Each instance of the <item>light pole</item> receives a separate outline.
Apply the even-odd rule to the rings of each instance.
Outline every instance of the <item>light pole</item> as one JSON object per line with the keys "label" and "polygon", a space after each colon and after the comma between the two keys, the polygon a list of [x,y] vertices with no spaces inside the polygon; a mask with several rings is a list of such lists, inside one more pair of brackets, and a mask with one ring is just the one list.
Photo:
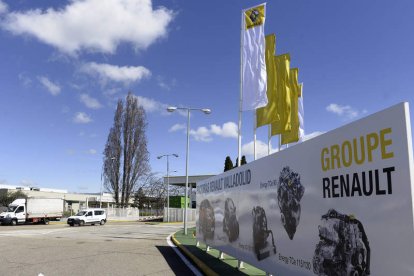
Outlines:
{"label": "light pole", "polygon": [[160,159],[165,156],[167,159],[167,221],[168,223],[170,219],[169,210],[169,156],[173,156],[177,158],[178,158],[178,154],[165,154],[157,157],[157,159]]}
{"label": "light pole", "polygon": [[205,113],[205,114],[209,114],[211,113],[211,109],[205,108],[199,108],[179,107],[171,106],[166,108],[168,112],[173,112],[178,109],[187,111],[187,136],[186,157],[186,173],[185,202],[184,223],[184,234],[187,235],[187,219],[188,191],[188,176],[189,156],[189,141],[190,121],[190,111],[193,110],[201,111]]}
{"label": "light pole", "polygon": [[[101,175],[101,180],[100,195],[100,208],[102,208],[102,204],[103,190],[103,175],[104,169],[104,165],[103,163]],[[114,157],[110,157],[111,163],[113,162],[111,161],[117,159]]]}

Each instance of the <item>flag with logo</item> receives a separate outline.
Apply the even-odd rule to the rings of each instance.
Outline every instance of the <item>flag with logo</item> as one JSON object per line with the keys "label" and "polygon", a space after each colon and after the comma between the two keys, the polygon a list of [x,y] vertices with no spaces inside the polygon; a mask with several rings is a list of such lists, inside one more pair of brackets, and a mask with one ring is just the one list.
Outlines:
{"label": "flag with logo", "polygon": [[274,34],[270,34],[265,37],[266,44],[265,49],[266,47],[265,55],[266,59],[267,83],[267,95],[268,103],[266,106],[256,109],[256,127],[260,127],[271,123],[279,120],[277,105],[278,101],[277,96],[278,96],[276,86],[276,77],[275,52],[275,46],[276,38]]}
{"label": "flag with logo", "polygon": [[291,130],[287,132],[282,133],[281,138],[281,143],[282,145],[299,141],[299,135],[300,137],[299,129],[300,125],[299,118],[299,109],[298,105],[299,97],[299,93],[300,87],[298,83],[298,68],[291,68],[290,71],[290,90],[291,110],[290,114],[291,126]]}
{"label": "flag with logo", "polygon": [[278,111],[280,119],[279,121],[273,122],[271,124],[271,136],[287,132],[291,130],[291,95],[290,91],[291,87],[290,80],[290,54],[284,54],[275,57],[276,70],[277,74],[277,78],[276,83],[277,83],[278,103]]}
{"label": "flag with logo", "polygon": [[267,84],[265,54],[265,39],[264,30],[266,5],[265,3],[249,9],[243,10],[242,19],[242,110],[254,110],[260,107],[266,106],[268,102],[266,94]]}

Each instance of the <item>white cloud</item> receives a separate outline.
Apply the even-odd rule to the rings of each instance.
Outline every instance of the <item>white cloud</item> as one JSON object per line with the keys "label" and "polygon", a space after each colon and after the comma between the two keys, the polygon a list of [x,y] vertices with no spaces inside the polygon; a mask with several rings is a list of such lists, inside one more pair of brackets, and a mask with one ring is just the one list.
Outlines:
{"label": "white cloud", "polygon": [[91,155],[94,155],[98,152],[94,149],[90,149],[86,152]]}
{"label": "white cloud", "polygon": [[[257,158],[259,158],[264,157],[268,155],[268,144],[260,140],[256,140],[256,154]],[[253,157],[254,153],[254,141],[252,141],[243,145],[242,146],[242,154],[245,155],[249,155]],[[320,131],[317,131],[307,134],[302,138],[302,142],[313,138],[325,133],[325,132]],[[274,148],[272,144],[271,143],[270,154],[274,153],[278,151],[278,147]]]}
{"label": "white cloud", "polygon": [[90,116],[83,112],[77,112],[74,117],[73,120],[73,122],[82,124],[86,124],[92,122],[92,120]]}
{"label": "white cloud", "polygon": [[219,136],[227,138],[237,138],[238,136],[238,125],[233,122],[226,122],[228,123],[224,123],[222,127],[219,126],[214,124],[210,126],[211,132],[216,135]]}
{"label": "white cloud", "polygon": [[168,112],[166,111],[167,105],[149,98],[148,98],[141,96],[134,96],[136,97],[138,101],[138,105],[142,106],[146,112],[150,113],[151,112],[158,112],[166,114],[164,113]]}
{"label": "white cloud", "polygon": [[166,90],[172,90],[170,89],[176,85],[176,79],[173,79],[170,81],[169,82],[165,80],[162,76],[157,76],[156,78],[158,86]]}
{"label": "white cloud", "polygon": [[35,9],[22,12],[16,12],[8,13],[1,24],[3,28],[17,35],[30,35],[45,43],[53,46],[65,53],[75,54],[83,50],[114,54],[118,45],[124,42],[129,43],[137,50],[145,49],[157,40],[167,35],[167,28],[174,16],[174,12],[163,7],[153,8],[151,0],[76,0],[70,0],[66,6],[59,9],[49,8],[45,10]]}
{"label": "white cloud", "polygon": [[0,1],[0,14],[5,13],[8,11],[8,7],[7,4],[3,3],[5,2]]}
{"label": "white cloud", "polygon": [[151,73],[148,69],[142,66],[120,66],[108,64],[101,64],[93,62],[89,62],[82,65],[80,71],[90,75],[98,77],[102,82],[104,84],[109,81],[120,82],[126,84],[134,82],[139,82],[141,79],[150,77]]}
{"label": "white cloud", "polygon": [[[330,103],[326,108],[327,111],[335,114],[346,119],[353,119],[359,116],[361,114],[360,113],[357,109],[350,107],[352,106],[346,105],[342,106],[334,103]],[[366,113],[366,110],[365,110],[361,113]]]}
{"label": "white cloud", "polygon": [[313,138],[325,133],[325,132],[320,131],[316,131],[308,134],[306,134],[302,137],[302,141],[306,141]]}
{"label": "white cloud", "polygon": [[[225,138],[238,138],[238,129],[237,125],[233,122],[227,122],[221,126],[213,124],[208,127],[203,126],[196,129],[191,129],[189,134],[197,141],[208,142],[212,141],[214,135]],[[183,124],[174,124],[169,130],[169,132],[172,132],[186,129],[186,126]]]}
{"label": "white cloud", "polygon": [[200,127],[195,130],[190,130],[189,134],[193,137],[196,141],[209,142],[212,140],[211,135],[211,131],[206,127]]}
{"label": "white cloud", "polygon": [[60,86],[55,83],[54,83],[48,79],[49,78],[43,76],[39,76],[38,79],[41,84],[46,88],[51,95],[55,96],[59,94],[60,94],[61,90]]}
{"label": "white cloud", "polygon": [[22,179],[19,184],[19,186],[22,186],[33,187],[37,185],[35,181],[28,179]]}
{"label": "white cloud", "polygon": [[176,124],[172,126],[169,130],[169,132],[173,132],[186,129],[186,128],[185,124]]}
{"label": "white cloud", "polygon": [[97,109],[102,108],[102,104],[96,99],[92,97],[87,94],[81,94],[80,97],[80,101],[87,107],[93,109]]}
{"label": "white cloud", "polygon": [[[268,155],[268,144],[260,140],[256,140],[256,157],[259,158],[264,157]],[[249,155],[253,157],[254,153],[254,141],[252,141],[243,145],[242,146],[242,155]],[[277,150],[277,149],[272,147],[272,145],[271,144],[270,153],[271,154],[278,151]]]}
{"label": "white cloud", "polygon": [[26,73],[23,72],[18,74],[18,78],[21,83],[25,88],[29,88],[31,85],[32,81],[30,77],[28,77]]}

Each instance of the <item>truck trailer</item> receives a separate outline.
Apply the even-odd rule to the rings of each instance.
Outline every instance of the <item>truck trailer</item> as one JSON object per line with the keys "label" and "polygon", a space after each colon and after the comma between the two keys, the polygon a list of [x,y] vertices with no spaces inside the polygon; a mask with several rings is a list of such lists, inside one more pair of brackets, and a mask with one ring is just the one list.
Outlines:
{"label": "truck trailer", "polygon": [[14,200],[8,207],[6,211],[0,214],[0,221],[1,225],[16,225],[20,223],[39,223],[48,224],[50,220],[57,220],[62,218],[63,214],[64,206],[64,202],[62,198],[30,197],[26,199],[23,198]]}

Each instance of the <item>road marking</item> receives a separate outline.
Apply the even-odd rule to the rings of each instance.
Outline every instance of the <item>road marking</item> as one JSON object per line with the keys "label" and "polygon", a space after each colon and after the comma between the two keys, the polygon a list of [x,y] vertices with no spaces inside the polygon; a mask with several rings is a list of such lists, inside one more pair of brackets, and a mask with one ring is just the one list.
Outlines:
{"label": "road marking", "polygon": [[3,232],[0,233],[0,236],[26,236],[43,235],[47,235],[53,233],[69,230],[72,230],[69,228],[62,228],[60,229],[35,229],[19,230]]}
{"label": "road marking", "polygon": [[202,276],[203,274],[191,263],[188,260],[171,241],[171,237],[173,234],[172,232],[166,239],[166,240],[168,244],[175,252],[187,266],[196,276]]}

